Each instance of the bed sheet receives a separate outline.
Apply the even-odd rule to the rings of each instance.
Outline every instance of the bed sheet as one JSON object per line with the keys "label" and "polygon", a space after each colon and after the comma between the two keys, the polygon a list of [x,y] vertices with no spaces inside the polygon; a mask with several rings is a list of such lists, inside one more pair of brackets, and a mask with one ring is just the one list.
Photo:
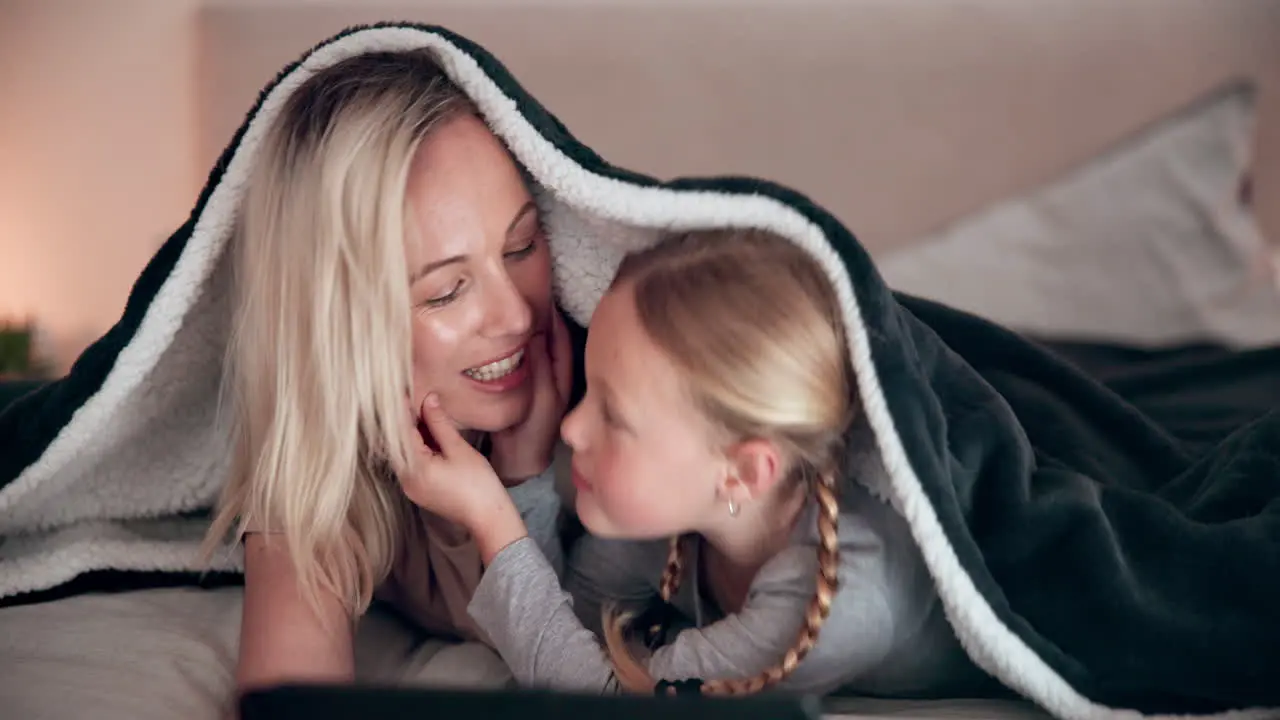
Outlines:
{"label": "bed sheet", "polygon": [[[0,609],[0,705],[8,716],[34,720],[59,720],[92,716],[100,720],[225,720],[232,687],[242,593],[238,587],[213,589],[169,588],[76,596],[54,601]],[[359,680],[437,687],[508,688],[512,678],[500,659],[483,645],[422,638],[390,612],[378,608],[361,623],[357,637],[357,669]],[[892,701],[858,698],[836,698],[825,707],[824,718],[854,720],[935,718],[1013,720],[1049,717],[1028,703],[972,700]]]}
{"label": "bed sheet", "polygon": [[[234,686],[234,671],[243,594],[238,586],[215,589],[171,588],[92,594],[0,609],[0,703],[4,716],[32,720],[58,720],[87,717],[103,720],[225,720]],[[496,654],[482,645],[423,638],[390,611],[375,607],[360,624],[356,637],[357,677],[362,681],[442,687],[498,688],[508,686],[512,676]]]}

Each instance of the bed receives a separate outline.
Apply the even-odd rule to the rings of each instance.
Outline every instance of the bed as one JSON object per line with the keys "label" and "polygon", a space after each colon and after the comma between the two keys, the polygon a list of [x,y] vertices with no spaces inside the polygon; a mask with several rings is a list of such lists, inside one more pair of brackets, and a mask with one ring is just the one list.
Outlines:
{"label": "bed", "polygon": [[[586,5],[393,7],[215,5],[199,12],[199,165],[210,166],[266,79],[307,47],[349,24],[402,17],[443,24],[487,45],[582,138],[620,165],[664,176],[732,172],[768,176],[806,190],[859,233],[891,288],[966,309],[1040,339],[1179,432],[1212,440],[1239,416],[1259,413],[1279,399],[1280,258],[1270,238],[1280,234],[1280,53],[1265,41],[1280,34],[1280,3],[1178,2],[1121,7],[1099,2],[1045,2],[1035,6],[993,1],[933,5],[811,3],[803,9],[764,3],[727,13],[715,1],[693,6]],[[86,594],[71,589],[0,610],[0,704],[19,717],[70,717],[85,703],[100,717],[218,717],[231,680],[239,603],[237,589],[173,587]],[[500,662],[483,648],[420,637],[390,613],[377,612],[358,641],[365,677],[448,686],[497,687],[509,680]],[[1048,718],[1030,703],[968,700],[895,701],[838,697],[826,709],[835,718]]]}

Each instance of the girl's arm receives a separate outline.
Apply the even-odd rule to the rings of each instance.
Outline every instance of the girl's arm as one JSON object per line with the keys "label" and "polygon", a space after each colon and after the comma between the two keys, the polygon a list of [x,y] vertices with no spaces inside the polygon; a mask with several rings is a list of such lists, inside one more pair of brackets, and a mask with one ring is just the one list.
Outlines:
{"label": "girl's arm", "polygon": [[[595,693],[619,691],[610,662],[596,635],[585,627],[578,614],[588,617],[604,600],[625,598],[576,597],[562,589],[553,571],[529,539],[519,539],[497,550],[470,604],[469,613],[489,637],[522,685]],[[746,679],[777,664],[798,636],[814,586],[816,555],[812,547],[794,546],[773,559],[759,574],[742,611],[705,627],[682,631],[673,642],[642,659],[655,679]],[[879,664],[891,648],[894,631],[892,611],[881,590],[880,545],[874,541],[870,547],[843,543],[842,571],[847,583],[834,599],[832,614],[809,656],[780,687],[791,691],[827,693]],[[608,546],[602,544],[573,553],[569,571],[570,585],[580,592],[593,586],[590,578],[617,574],[633,566],[636,572],[652,572],[652,563],[640,563],[625,553],[596,552]],[[584,613],[574,614],[573,602],[581,601],[587,606]],[[856,573],[857,565],[867,565],[868,573]],[[613,583],[594,583],[598,589]]]}
{"label": "girl's arm", "polygon": [[354,678],[353,624],[337,597],[328,594],[320,599],[321,616],[302,596],[282,536],[274,537],[269,544],[259,533],[248,533],[244,543],[245,585],[236,684],[241,692],[284,682],[348,682]]}

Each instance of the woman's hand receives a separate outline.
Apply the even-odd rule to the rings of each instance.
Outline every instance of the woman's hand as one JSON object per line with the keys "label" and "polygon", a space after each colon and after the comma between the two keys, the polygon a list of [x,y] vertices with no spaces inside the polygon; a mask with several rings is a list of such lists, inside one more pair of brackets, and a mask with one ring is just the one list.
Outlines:
{"label": "woman's hand", "polygon": [[533,400],[526,419],[513,427],[491,434],[490,460],[499,477],[507,484],[516,484],[542,473],[551,465],[562,419],[567,408],[572,385],[573,361],[569,335],[558,309],[552,306],[550,328],[530,343],[527,361],[532,363]]}
{"label": "woman's hand", "polygon": [[424,441],[413,423],[414,447],[419,450],[414,469],[409,476],[400,478],[406,497],[419,506],[467,529],[475,540],[485,565],[504,547],[527,534],[527,529],[505,488],[487,459],[466,441],[440,406],[437,396],[433,393],[427,396],[420,411],[420,418],[439,450],[432,450]]}

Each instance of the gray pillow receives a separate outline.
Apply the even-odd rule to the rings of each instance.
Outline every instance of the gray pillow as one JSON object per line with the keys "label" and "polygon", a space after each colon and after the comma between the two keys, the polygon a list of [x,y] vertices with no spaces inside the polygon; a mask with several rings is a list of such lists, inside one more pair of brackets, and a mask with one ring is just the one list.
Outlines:
{"label": "gray pillow", "polygon": [[1264,240],[1242,189],[1246,186],[1252,151],[1256,90],[1251,82],[1236,80],[1141,131],[1047,185],[997,203],[881,259],[878,264],[891,287],[961,308],[1018,330],[1048,338],[1158,346],[1190,342],[1216,342],[1239,348],[1280,343],[1280,283],[1276,282],[1275,252]]}

